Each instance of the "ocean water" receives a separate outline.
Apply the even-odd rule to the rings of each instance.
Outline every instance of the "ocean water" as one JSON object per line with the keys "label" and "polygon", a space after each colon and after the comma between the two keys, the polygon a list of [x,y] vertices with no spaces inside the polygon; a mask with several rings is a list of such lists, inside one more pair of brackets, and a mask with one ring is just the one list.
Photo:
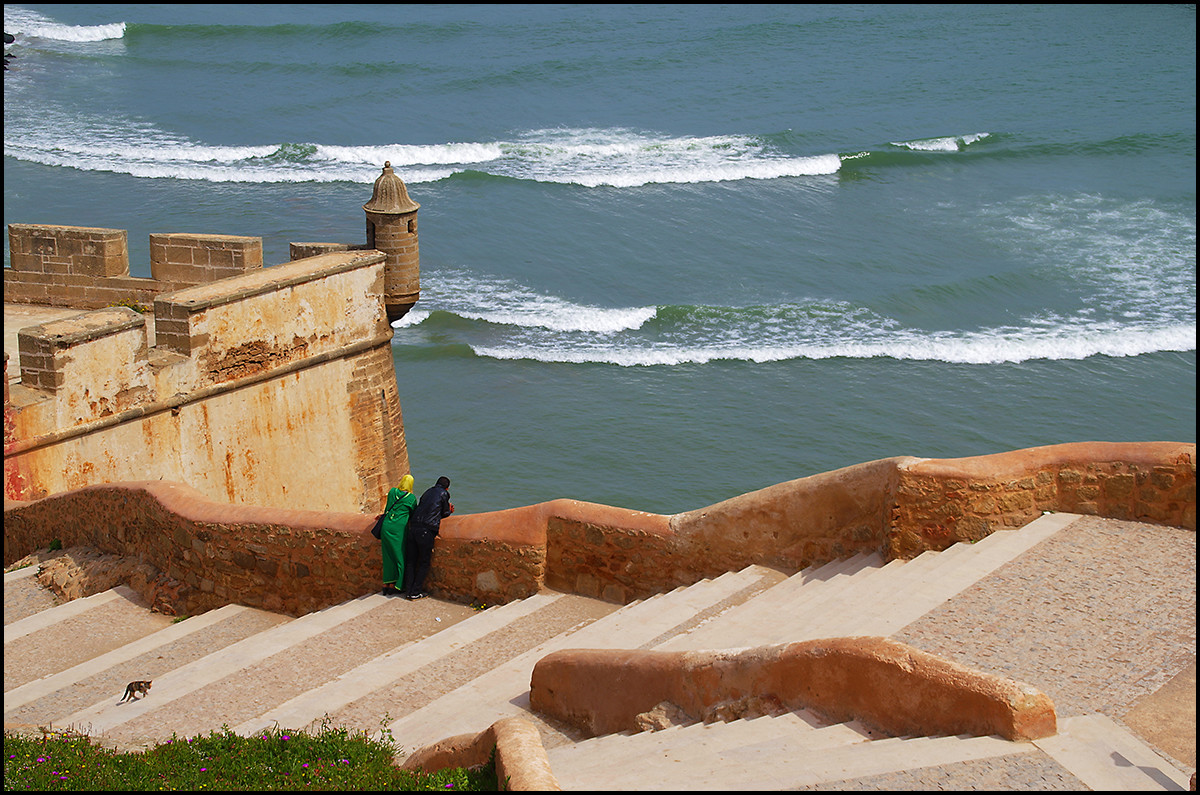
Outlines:
{"label": "ocean water", "polygon": [[411,464],[419,487],[447,474],[460,512],[496,510],[565,496],[665,514],[688,510],[780,482],[889,456],[960,457],[1073,441],[1196,441],[1196,22],[1194,5],[101,5],[4,5],[4,30],[16,36],[4,82],[4,221],[127,228],[133,273],[149,276],[148,234],[179,231],[262,236],[268,265],[287,261],[289,241],[364,241],[363,204],[387,159],[420,205],[422,300],[397,326],[393,345]]}

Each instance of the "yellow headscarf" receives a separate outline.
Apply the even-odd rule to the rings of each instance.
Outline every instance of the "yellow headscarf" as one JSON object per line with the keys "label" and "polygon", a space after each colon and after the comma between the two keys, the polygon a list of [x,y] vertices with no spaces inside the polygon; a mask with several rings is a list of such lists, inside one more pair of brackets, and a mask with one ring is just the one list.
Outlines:
{"label": "yellow headscarf", "polygon": [[403,476],[399,484],[400,489],[411,493],[414,485],[414,477],[410,474]]}

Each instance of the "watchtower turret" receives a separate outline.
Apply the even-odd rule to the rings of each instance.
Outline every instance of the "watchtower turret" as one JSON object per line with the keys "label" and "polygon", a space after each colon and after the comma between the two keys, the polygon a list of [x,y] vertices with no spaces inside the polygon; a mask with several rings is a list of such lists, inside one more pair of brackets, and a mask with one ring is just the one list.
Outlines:
{"label": "watchtower turret", "polygon": [[381,175],[375,181],[372,199],[363,206],[366,216],[366,245],[385,254],[385,308],[390,323],[403,317],[419,298],[420,287],[419,268],[419,250],[417,228],[417,211],[420,205],[410,199],[403,181],[393,171],[389,161],[385,161]]}

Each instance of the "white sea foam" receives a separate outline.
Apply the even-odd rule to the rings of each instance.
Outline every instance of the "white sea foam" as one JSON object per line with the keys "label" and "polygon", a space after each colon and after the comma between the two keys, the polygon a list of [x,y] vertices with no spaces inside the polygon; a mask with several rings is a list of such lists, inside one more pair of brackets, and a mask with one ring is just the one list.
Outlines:
{"label": "white sea foam", "polygon": [[417,326],[428,318],[433,308],[467,319],[524,330],[537,329],[563,333],[582,333],[606,335],[638,329],[656,315],[656,307],[609,308],[583,305],[559,298],[537,293],[506,279],[492,279],[457,270],[443,270],[425,277],[422,292],[422,302],[431,309],[424,311],[411,311],[393,325],[397,328]]}
{"label": "white sea foam", "polygon": [[16,6],[4,5],[4,31],[12,35],[69,42],[93,42],[123,38],[127,23],[121,22],[90,26],[75,26],[56,23],[32,10]]}
{"label": "white sea foam", "polygon": [[892,142],[892,145],[917,151],[944,152],[954,152],[959,151],[976,142],[990,137],[990,133],[977,133],[961,136],[940,137],[899,142]]}
{"label": "white sea foam", "polygon": [[674,365],[729,360],[768,362],[794,359],[875,358],[967,364],[1016,363],[1033,360],[1077,360],[1099,355],[1121,357],[1164,351],[1188,351],[1196,349],[1196,322],[1144,320],[1131,311],[1127,317],[1098,320],[1089,308],[1069,318],[1042,312],[1015,326],[965,331],[932,331],[910,328],[866,308],[836,300],[752,307],[675,307],[666,312],[657,307],[606,308],[583,305],[532,290],[508,280],[483,276],[464,270],[440,270],[429,275],[423,288],[422,309],[412,311],[394,326],[418,330],[438,312],[479,324],[447,331],[447,326],[435,326],[440,338],[449,333],[481,356],[499,359],[524,359],[561,363],[604,363],[622,366]]}
{"label": "white sea foam", "polygon": [[508,141],[458,142],[425,145],[391,144],[351,146],[306,142],[221,146],[195,142],[131,120],[74,117],[39,101],[24,114],[22,101],[9,101],[5,130],[5,154],[30,162],[88,170],[128,174],[139,177],[251,183],[312,182],[372,183],[382,162],[390,161],[402,179],[410,183],[429,183],[467,170],[516,179],[591,187],[636,187],[651,184],[682,184],[836,174],[842,162],[838,155],[782,156],[751,136],[671,137],[620,130],[560,130],[527,132]]}
{"label": "white sea foam", "polygon": [[983,208],[979,227],[999,245],[1020,252],[1031,264],[1060,273],[1088,288],[1081,291],[1090,310],[1100,316],[1134,318],[1195,318],[1196,301],[1196,223],[1194,214],[1165,208],[1152,201],[1076,194],[1072,195],[1037,195]]}
{"label": "white sea foam", "polygon": [[504,146],[499,143],[475,143],[463,142],[434,145],[404,145],[400,144],[369,146],[351,146],[317,145],[315,158],[350,164],[376,164],[389,160],[395,169],[408,166],[481,164],[496,160],[504,156]]}
{"label": "white sea foam", "polygon": [[956,364],[986,365],[1043,360],[1080,360],[1095,356],[1127,357],[1163,351],[1190,351],[1196,349],[1196,325],[1192,324],[1158,329],[1083,329],[1042,336],[1027,330],[1022,332],[955,334],[900,334],[888,339],[749,345],[703,346],[664,346],[581,345],[565,347],[527,345],[495,346],[471,346],[476,355],[499,359],[526,359],[556,363],[601,363],[622,366],[668,366],[728,360],[761,363],[795,359],[876,358],[917,361],[937,361]]}

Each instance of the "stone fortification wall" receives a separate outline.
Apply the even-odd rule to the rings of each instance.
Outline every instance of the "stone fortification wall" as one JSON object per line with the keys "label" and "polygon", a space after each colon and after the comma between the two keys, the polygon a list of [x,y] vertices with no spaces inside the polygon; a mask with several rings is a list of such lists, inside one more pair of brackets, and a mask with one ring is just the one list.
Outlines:
{"label": "stone fortification wall", "polygon": [[[160,478],[187,483],[212,500],[243,504],[357,512],[375,510],[392,484],[409,469],[390,344],[392,331],[383,308],[383,255],[371,250],[324,254],[154,296],[153,335],[148,333],[146,317],[126,307],[110,307],[19,331],[22,382],[11,387],[6,401],[5,496],[11,499],[33,499],[91,484]],[[163,236],[180,250],[191,236]]]}
{"label": "stone fortification wall", "polygon": [[[564,499],[506,511],[448,517],[443,523],[429,583],[435,593],[464,601],[505,602],[551,587],[624,603],[755,562],[791,571],[858,551],[875,550],[891,557],[916,555],[922,543],[934,549],[1028,521],[1044,511],[1071,511],[1195,529],[1195,445],[1170,443],[1077,443],[962,459],[890,458],[777,485],[691,512],[668,516]],[[158,482],[85,488],[30,503],[5,503],[5,565],[59,538],[64,546],[87,544],[109,553],[135,555],[188,587],[178,609],[187,612],[229,601],[288,612],[317,609],[379,588],[379,544],[369,534],[371,514],[314,513],[216,503],[184,486]],[[945,517],[971,517],[950,525]],[[1050,478],[1057,487],[1035,487]]]}
{"label": "stone fortification wall", "polygon": [[126,230],[100,228],[26,224],[9,224],[10,265],[4,272],[4,302],[57,306],[81,309],[96,309],[119,304],[150,307],[157,295],[263,268],[262,238],[224,235],[192,234],[150,234],[151,278],[130,276]]}

